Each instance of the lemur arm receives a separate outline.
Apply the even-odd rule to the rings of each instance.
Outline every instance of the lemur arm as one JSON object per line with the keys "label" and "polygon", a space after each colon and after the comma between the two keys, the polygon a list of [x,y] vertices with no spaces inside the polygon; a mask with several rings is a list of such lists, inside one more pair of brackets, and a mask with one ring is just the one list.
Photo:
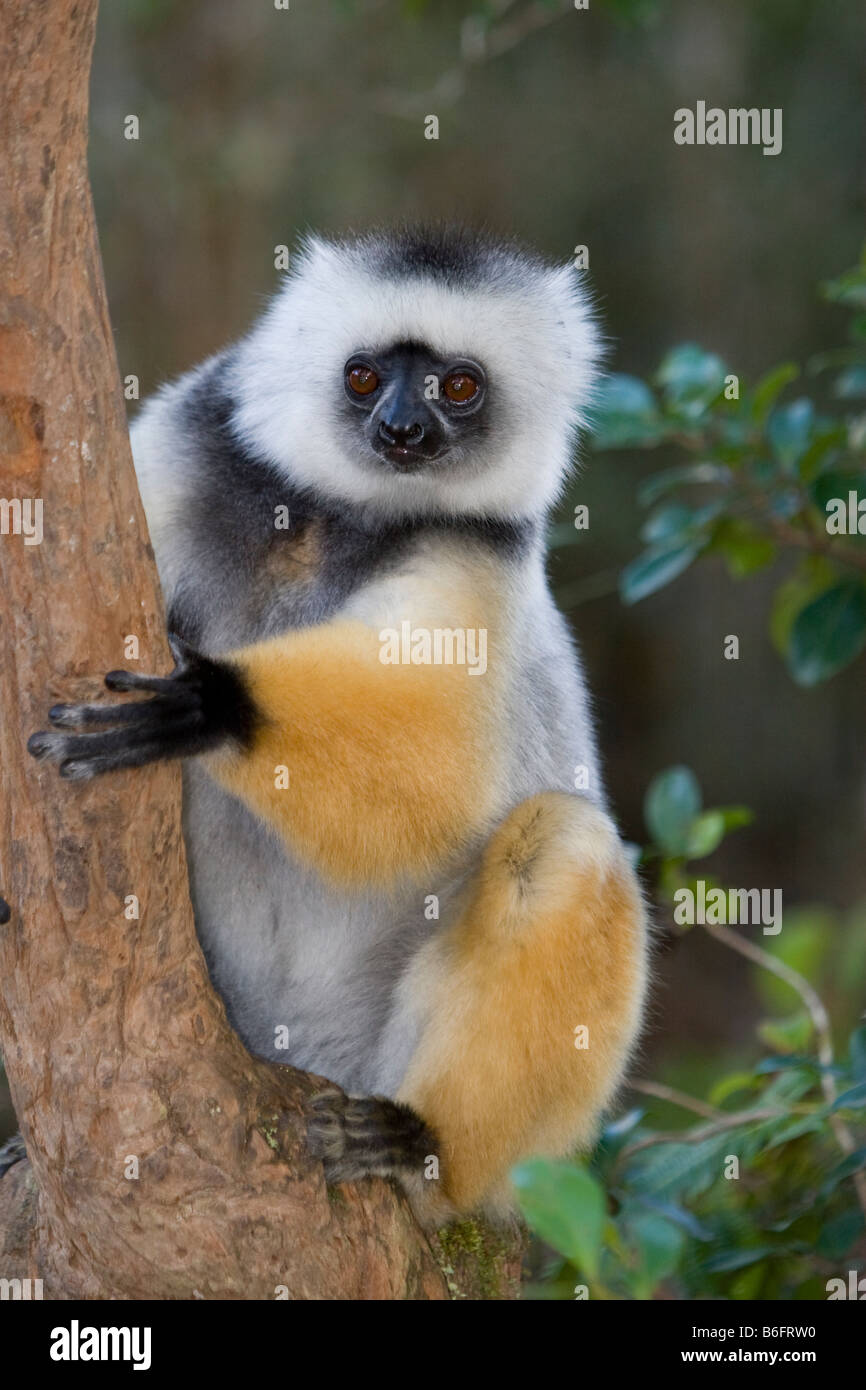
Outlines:
{"label": "lemur arm", "polygon": [[[384,885],[399,876],[421,877],[489,823],[497,779],[493,700],[484,678],[472,679],[464,666],[383,664],[378,630],[358,620],[338,619],[320,626],[293,631],[212,661],[172,638],[176,667],[169,677],[150,677],[122,671],[108,673],[108,689],[146,693],[148,700],[114,705],[58,705],[49,712],[56,731],[33,734],[28,745],[32,755],[58,762],[63,777],[80,779],[165,758],[205,755],[210,773],[280,833],[298,855],[334,881],[362,885]],[[80,732],[101,725],[101,732]]]}

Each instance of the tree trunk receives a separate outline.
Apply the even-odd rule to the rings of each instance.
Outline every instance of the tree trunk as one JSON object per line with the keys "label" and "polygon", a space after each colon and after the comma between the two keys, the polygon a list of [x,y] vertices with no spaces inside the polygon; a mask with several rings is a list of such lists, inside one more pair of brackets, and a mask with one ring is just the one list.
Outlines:
{"label": "tree trunk", "polygon": [[[0,1181],[0,1276],[42,1277],[46,1298],[275,1298],[383,1298],[512,1297],[516,1292],[519,1245],[477,1227],[443,1246],[426,1241],[397,1191],[379,1180],[329,1191],[304,1149],[304,1105],[316,1079],[251,1058],[231,1029],[209,981],[193,927],[180,827],[178,766],[154,766],[85,784],[66,783],[26,754],[25,743],[55,701],[99,697],[98,673],[125,664],[124,639],[139,637],[141,670],[169,669],[157,580],[130,456],[86,171],[87,85],[98,0],[0,0],[0,56],[6,91],[0,119],[0,254],[0,489],[4,498],[0,606],[3,795],[0,804],[0,886],[12,913],[0,930],[0,1044],[29,1158]],[[44,539],[17,531],[15,499],[43,502]],[[126,919],[131,894],[140,901],[140,918]]]}

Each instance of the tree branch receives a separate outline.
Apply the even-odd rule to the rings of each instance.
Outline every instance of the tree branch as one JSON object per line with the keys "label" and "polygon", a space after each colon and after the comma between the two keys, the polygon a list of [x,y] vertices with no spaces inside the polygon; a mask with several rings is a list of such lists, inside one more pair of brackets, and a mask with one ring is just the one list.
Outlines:
{"label": "tree branch", "polygon": [[712,1106],[696,1098],[690,1096],[672,1087],[657,1082],[638,1080],[628,1082],[628,1088],[634,1091],[646,1094],[666,1101],[679,1107],[713,1120],[723,1117],[724,1113]]}

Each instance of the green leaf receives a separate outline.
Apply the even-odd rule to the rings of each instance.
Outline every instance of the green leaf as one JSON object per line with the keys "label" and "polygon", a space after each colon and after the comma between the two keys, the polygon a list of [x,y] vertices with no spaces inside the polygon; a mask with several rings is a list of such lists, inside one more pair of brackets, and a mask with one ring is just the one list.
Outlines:
{"label": "green leaf", "polygon": [[855,416],[848,417],[846,421],[846,433],[847,445],[851,452],[858,455],[866,452],[866,414],[861,413]]}
{"label": "green leaf", "polygon": [[719,1106],[732,1095],[742,1091],[754,1090],[758,1084],[754,1075],[750,1072],[738,1072],[722,1078],[713,1087],[708,1098],[711,1105]]}
{"label": "green leaf", "polygon": [[791,674],[800,685],[811,686],[831,677],[855,659],[866,644],[866,586],[859,580],[844,580],[826,591],[799,612],[793,622],[786,656]]}
{"label": "green leaf", "polygon": [[793,1097],[788,1095],[779,1096],[774,1090],[771,1097],[771,1087],[765,1092],[764,1099],[780,1099],[786,1102],[797,1098],[811,1088],[812,1082],[821,1069],[811,1057],[795,1056],[772,1056],[764,1058],[755,1066],[755,1075],[764,1075],[778,1072],[772,1087],[786,1075],[792,1077],[795,1083],[795,1093]]}
{"label": "green leaf", "polygon": [[644,1107],[635,1107],[604,1126],[603,1135],[605,1141],[611,1139],[617,1140],[628,1134],[641,1120],[646,1112]]}
{"label": "green leaf", "polygon": [[667,354],[657,372],[656,380],[663,389],[666,403],[668,407],[691,420],[698,419],[708,406],[724,389],[726,373],[725,363],[717,356],[707,352],[692,343],[677,346]]}
{"label": "green leaf", "polygon": [[862,1147],[849,1155],[829,1171],[822,1185],[820,1192],[822,1197],[826,1197],[843,1181],[866,1167],[866,1147]]}
{"label": "green leaf", "polygon": [[690,508],[679,502],[671,502],[663,505],[653,513],[642,528],[641,537],[646,543],[668,546],[676,542],[685,542],[699,539],[701,531],[716,519],[724,507],[724,499],[715,499],[700,508]]}
{"label": "green leaf", "polygon": [[722,1251],[708,1258],[702,1265],[703,1270],[708,1273],[717,1273],[730,1272],[744,1268],[766,1258],[788,1253],[770,1246],[759,1246],[751,1249],[738,1249]]}
{"label": "green leaf", "polygon": [[716,530],[712,540],[711,550],[724,556],[729,572],[734,579],[745,578],[772,563],[778,552],[777,545],[752,524],[740,519],[729,518],[724,520]]}
{"label": "green leaf", "polygon": [[522,1164],[512,1172],[512,1176],[521,1208],[528,1223],[543,1239],[591,1277],[597,1277],[606,1213],[605,1197],[601,1187],[587,1171],[571,1164],[543,1159],[535,1159]]}
{"label": "green leaf", "polygon": [[641,538],[648,543],[663,542],[687,530],[694,514],[693,510],[678,502],[664,504],[650,516],[641,531]]}
{"label": "green leaf", "polygon": [[861,309],[866,309],[866,268],[862,264],[834,279],[824,283],[821,287],[824,297],[829,301],[849,307]]}
{"label": "green leaf", "polygon": [[728,1290],[728,1297],[735,1301],[753,1301],[759,1298],[763,1282],[767,1272],[767,1260],[761,1260],[741,1271],[730,1282]]}
{"label": "green leaf", "polygon": [[754,390],[751,401],[751,413],[754,420],[759,423],[763,422],[786,386],[798,377],[799,369],[795,363],[785,363],[774,369],[760,380]]}
{"label": "green leaf", "polygon": [[706,541],[693,540],[652,547],[641,553],[624,568],[620,577],[620,595],[623,602],[630,605],[646,597],[671,582],[686,570],[705,547]]}
{"label": "green leaf", "polygon": [[814,480],[820,472],[836,462],[845,448],[847,440],[847,428],[844,422],[838,421],[831,422],[819,421],[808,446],[798,461],[797,470],[801,479],[808,484]]}
{"label": "green leaf", "polygon": [[684,853],[689,860],[699,859],[712,854],[724,838],[726,828],[724,814],[718,810],[709,810],[698,816],[692,823],[688,830],[686,846]]}
{"label": "green leaf", "polygon": [[659,472],[646,479],[638,489],[637,495],[639,503],[643,506],[649,506],[661,496],[678,486],[718,484],[728,486],[733,476],[730,469],[718,464],[704,461],[680,466]]}
{"label": "green leaf", "polygon": [[821,1133],[825,1127],[825,1119],[820,1115],[799,1116],[783,1125],[769,1137],[765,1150],[768,1151],[809,1133]]}
{"label": "green leaf", "polygon": [[768,421],[767,434],[777,460],[789,471],[793,471],[808,446],[814,421],[814,404],[807,398],[800,398],[787,405],[774,410]]}
{"label": "green leaf", "polygon": [[659,1282],[674,1271],[677,1267],[684,1244],[684,1234],[675,1224],[650,1210],[628,1218],[627,1230],[637,1249],[638,1258],[637,1287],[641,1297],[648,1299]]}
{"label": "green leaf", "polygon": [[852,1075],[859,1081],[866,1081],[866,1025],[860,1025],[852,1032],[849,1042],[849,1056]]}
{"label": "green leaf", "polygon": [[676,1195],[682,1200],[706,1190],[721,1177],[725,1153],[739,1153],[732,1133],[721,1136],[714,1136],[695,1144],[675,1142],[664,1142],[634,1156],[627,1166],[628,1179],[638,1192],[667,1197]]}
{"label": "green leaf", "polygon": [[603,379],[588,413],[588,421],[595,449],[610,449],[637,446],[653,446],[664,436],[666,429],[652,392],[648,386],[638,378],[621,374],[614,374]]}
{"label": "green leaf", "polygon": [[811,483],[810,492],[818,508],[825,513],[829,502],[840,499],[847,505],[849,491],[859,494],[858,500],[866,497],[866,472],[840,471],[831,470],[821,474]]}
{"label": "green leaf", "polygon": [[816,1246],[817,1252],[826,1259],[834,1260],[842,1258],[846,1254],[864,1229],[864,1216],[858,1208],[852,1208],[833,1217],[823,1225]]}
{"label": "green leaf", "polygon": [[670,855],[686,854],[691,829],[701,810],[701,790],[695,774],[688,767],[679,765],[666,770],[654,778],[647,791],[644,803],[644,817],[652,840]]}
{"label": "green leaf", "polygon": [[810,1015],[804,1010],[788,1018],[781,1020],[767,1020],[758,1025],[758,1034],[762,1041],[779,1053],[804,1053],[811,1039],[813,1027]]}
{"label": "green leaf", "polygon": [[789,645],[791,629],[798,614],[811,600],[831,587],[837,576],[835,568],[823,557],[810,555],[803,558],[795,571],[776,591],[772,602],[769,626],[772,643],[780,656],[785,657]]}
{"label": "green leaf", "polygon": [[674,1202],[654,1200],[641,1195],[637,1200],[646,1208],[659,1214],[680,1227],[695,1239],[701,1242],[707,1242],[713,1239],[712,1231],[698,1220],[693,1214]]}
{"label": "green leaf", "polygon": [[838,1096],[831,1108],[831,1114],[843,1109],[863,1108],[866,1104],[866,1082],[861,1082]]}
{"label": "green leaf", "polygon": [[834,384],[833,395],[840,399],[859,399],[866,398],[866,364],[860,364],[850,365],[838,376]]}

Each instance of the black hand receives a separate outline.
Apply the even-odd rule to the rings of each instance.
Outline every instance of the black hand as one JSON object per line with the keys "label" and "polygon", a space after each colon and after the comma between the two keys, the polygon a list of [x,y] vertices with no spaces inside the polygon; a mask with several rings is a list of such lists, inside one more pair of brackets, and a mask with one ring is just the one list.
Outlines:
{"label": "black hand", "polygon": [[100,733],[65,733],[41,731],[30,736],[27,750],[36,758],[59,763],[60,776],[81,781],[115,769],[135,767],[163,759],[182,758],[209,751],[230,740],[248,741],[256,725],[256,711],[239,672],[229,664],[201,656],[175,635],[168,637],[176,665],[169,677],[144,676],[125,671],[108,672],[104,682],[111,691],[148,691],[152,699],[115,705],[55,705],[48,714],[54,728],[79,730],[94,725],[118,726]]}

